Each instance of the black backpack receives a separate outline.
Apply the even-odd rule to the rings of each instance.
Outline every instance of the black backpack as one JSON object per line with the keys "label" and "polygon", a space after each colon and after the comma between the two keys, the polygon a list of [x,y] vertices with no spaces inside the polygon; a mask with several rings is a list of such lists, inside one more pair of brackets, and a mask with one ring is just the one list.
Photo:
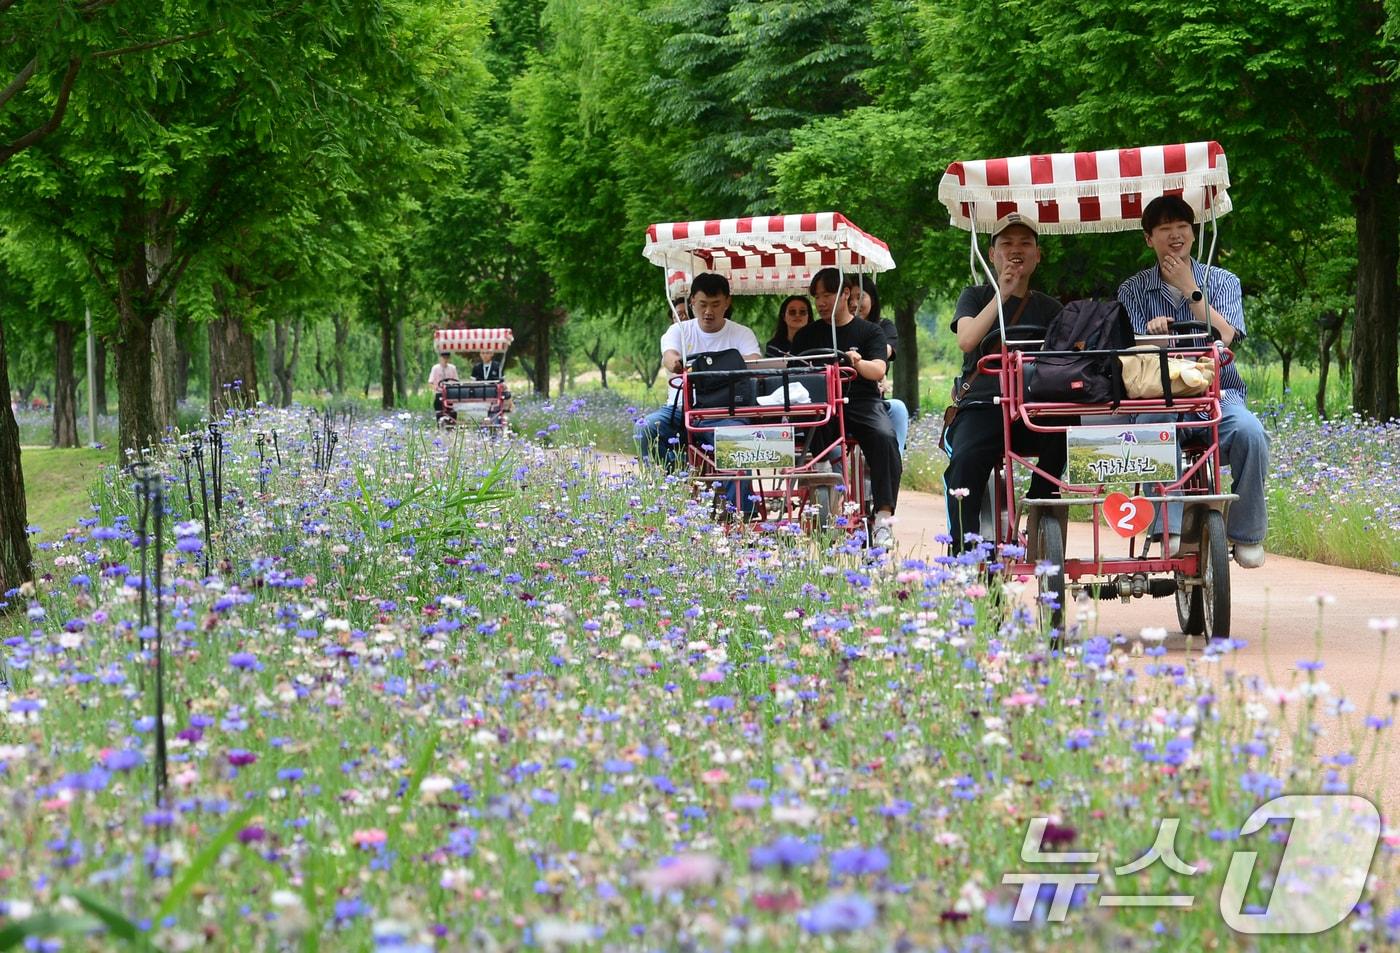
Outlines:
{"label": "black backpack", "polygon": [[688,378],[691,389],[690,404],[692,408],[730,407],[731,413],[735,407],[754,405],[756,398],[756,381],[748,372],[747,364],[741,352],[733,348],[725,350],[692,354],[688,362],[691,373]]}
{"label": "black backpack", "polygon": [[1043,345],[1026,370],[1025,399],[1039,402],[1116,403],[1125,397],[1120,365],[1114,352],[1132,347],[1136,341],[1128,312],[1120,301],[1085,299],[1071,302],[1050,322]]}

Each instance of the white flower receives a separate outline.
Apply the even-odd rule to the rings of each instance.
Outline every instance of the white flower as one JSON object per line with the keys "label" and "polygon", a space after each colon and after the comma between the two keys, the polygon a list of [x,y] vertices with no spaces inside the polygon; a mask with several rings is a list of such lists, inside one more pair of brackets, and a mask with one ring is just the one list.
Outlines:
{"label": "white flower", "polygon": [[1400,620],[1393,616],[1392,617],[1376,618],[1372,618],[1368,620],[1368,627],[1373,631],[1383,634],[1389,634],[1395,631],[1400,624]]}
{"label": "white flower", "polygon": [[1144,641],[1156,643],[1164,641],[1168,634],[1166,629],[1161,627],[1143,627],[1140,631],[1139,635]]}

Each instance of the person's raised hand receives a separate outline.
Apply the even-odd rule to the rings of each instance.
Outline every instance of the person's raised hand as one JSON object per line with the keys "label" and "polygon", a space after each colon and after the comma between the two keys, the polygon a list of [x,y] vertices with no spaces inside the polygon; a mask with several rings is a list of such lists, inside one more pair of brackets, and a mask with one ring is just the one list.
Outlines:
{"label": "person's raised hand", "polygon": [[1167,255],[1160,258],[1159,267],[1163,278],[1166,282],[1184,295],[1189,296],[1199,288],[1188,258],[1172,255]]}

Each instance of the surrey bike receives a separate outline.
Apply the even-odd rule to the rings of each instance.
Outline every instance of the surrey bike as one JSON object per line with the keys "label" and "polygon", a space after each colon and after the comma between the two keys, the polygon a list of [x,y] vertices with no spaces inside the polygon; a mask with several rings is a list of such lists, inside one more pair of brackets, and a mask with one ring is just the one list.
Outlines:
{"label": "surrey bike", "polygon": [[[856,375],[836,349],[834,328],[831,349],[792,356],[745,361],[734,352],[681,356],[685,369],[670,385],[678,390],[685,425],[687,465],[694,487],[739,486],[736,508],[750,525],[812,528],[832,526],[869,535],[870,505],[864,456],[845,430],[843,389]],[[688,277],[709,272],[727,277],[732,295],[781,295],[807,292],[815,272],[828,267],[865,276],[893,269],[894,262],[885,243],[863,231],[837,212],[652,224],[648,229],[643,255],[661,268],[664,282],[678,271]],[[721,512],[727,509],[723,495],[717,492],[714,499]],[[672,321],[685,317],[671,306]]]}
{"label": "surrey bike", "polygon": [[[1231,605],[1226,509],[1237,496],[1220,492],[1220,369],[1233,358],[1229,350],[1211,340],[1208,327],[1176,325],[1168,335],[1137,336],[1135,346],[1096,350],[1042,350],[1049,328],[1007,328],[1007,316],[999,310],[998,323],[985,341],[978,371],[999,377],[1005,457],[991,488],[994,519],[983,535],[996,542],[1012,575],[1039,575],[1042,609],[1052,627],[1060,628],[1066,595],[1175,597],[1179,624],[1184,633],[1228,637]],[[971,232],[970,260],[973,274],[997,283],[977,238],[1013,211],[1034,220],[1041,235],[1140,230],[1143,207],[1158,195],[1177,194],[1191,204],[1203,226],[1197,259],[1210,265],[1218,236],[1218,218],[1230,211],[1226,157],[1217,142],[953,162],[942,179],[938,193],[954,224]],[[1097,361],[1119,381],[1112,399],[1090,402],[1036,397],[1037,372],[1066,361]],[[1012,426],[1019,422],[1032,431],[1065,433],[1069,462],[1064,478],[1039,470],[1031,460],[1011,450]],[[1093,522],[1076,530],[1089,536],[1086,555],[1071,556],[1066,551],[1069,506],[1090,505]],[[1052,481],[1062,495],[1053,499],[1022,499],[1017,488],[1033,471]],[[1151,414],[1172,416],[1168,423],[1123,423],[1114,417]],[[1163,510],[1157,552],[1146,535],[1157,509]],[[1184,503],[1181,526],[1170,525],[1165,501]],[[1172,555],[1164,544],[1171,534],[1181,534],[1181,549]],[[1054,421],[1077,416],[1077,426]]]}

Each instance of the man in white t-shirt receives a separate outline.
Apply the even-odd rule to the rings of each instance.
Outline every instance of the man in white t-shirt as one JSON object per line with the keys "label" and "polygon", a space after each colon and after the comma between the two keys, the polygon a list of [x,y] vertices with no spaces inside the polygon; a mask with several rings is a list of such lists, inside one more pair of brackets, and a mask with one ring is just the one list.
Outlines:
{"label": "man in white t-shirt", "polygon": [[[728,280],[720,274],[705,273],[696,276],[691,285],[687,304],[690,317],[670,326],[661,338],[662,366],[672,377],[681,374],[688,359],[695,354],[733,349],[739,351],[747,361],[759,358],[762,350],[753,331],[730,320],[732,301]],[[640,460],[658,462],[671,472],[675,467],[681,445],[684,422],[679,389],[672,387],[667,405],[650,414],[635,427],[634,436]]]}

